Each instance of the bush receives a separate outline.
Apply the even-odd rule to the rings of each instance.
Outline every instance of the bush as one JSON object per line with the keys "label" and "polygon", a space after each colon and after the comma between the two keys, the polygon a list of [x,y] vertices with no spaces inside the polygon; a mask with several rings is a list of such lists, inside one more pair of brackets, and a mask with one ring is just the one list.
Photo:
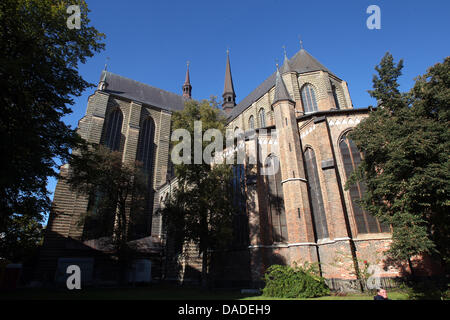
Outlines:
{"label": "bush", "polygon": [[306,266],[302,267],[296,265],[292,266],[273,265],[268,268],[264,276],[264,280],[266,284],[263,290],[263,296],[282,298],[309,298],[318,297],[330,294],[330,290],[325,283],[324,279],[318,275],[313,266]]}
{"label": "bush", "polygon": [[443,284],[439,285],[432,281],[423,280],[419,281],[413,282],[408,285],[402,285],[401,288],[404,292],[406,292],[408,296],[408,300],[449,300],[449,289]]}

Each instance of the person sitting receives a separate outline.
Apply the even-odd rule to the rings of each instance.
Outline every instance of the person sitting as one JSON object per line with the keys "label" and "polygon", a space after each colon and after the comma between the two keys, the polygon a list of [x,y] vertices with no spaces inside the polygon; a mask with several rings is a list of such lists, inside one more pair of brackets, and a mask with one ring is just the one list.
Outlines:
{"label": "person sitting", "polygon": [[374,300],[389,300],[387,296],[387,291],[385,289],[381,288],[380,288],[378,289],[377,290],[377,294],[378,295],[374,296]]}

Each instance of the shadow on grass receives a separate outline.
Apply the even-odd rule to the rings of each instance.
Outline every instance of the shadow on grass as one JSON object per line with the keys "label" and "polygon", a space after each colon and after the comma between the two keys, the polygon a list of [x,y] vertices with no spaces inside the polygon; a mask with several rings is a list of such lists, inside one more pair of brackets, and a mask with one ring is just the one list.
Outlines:
{"label": "shadow on grass", "polygon": [[[172,285],[162,285],[161,284],[144,287],[104,288],[87,288],[79,290],[75,290],[43,288],[36,289],[24,288],[11,291],[0,291],[0,300],[299,300],[297,299],[279,299],[257,295],[243,294],[238,290],[230,290],[226,289],[216,290],[206,290],[196,287],[187,287]],[[350,294],[346,296],[326,296],[306,300],[373,300],[373,296],[366,294]],[[406,300],[409,296],[403,292],[391,292],[388,297],[392,300]]]}
{"label": "shadow on grass", "polygon": [[173,285],[150,285],[152,286],[140,287],[104,288],[87,288],[79,290],[70,290],[62,288],[57,289],[55,288],[23,288],[10,291],[0,291],[0,300],[236,300],[250,297],[249,294],[241,294],[239,290],[206,290],[196,287],[185,287]]}

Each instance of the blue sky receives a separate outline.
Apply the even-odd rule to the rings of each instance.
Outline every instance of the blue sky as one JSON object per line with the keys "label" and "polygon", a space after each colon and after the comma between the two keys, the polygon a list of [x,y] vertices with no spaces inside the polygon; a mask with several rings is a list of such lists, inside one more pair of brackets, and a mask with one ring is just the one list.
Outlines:
{"label": "blue sky", "polygon": [[[98,54],[79,67],[79,72],[88,82],[97,83],[107,57],[110,57],[107,70],[162,89],[180,94],[186,71],[186,61],[190,60],[190,71],[193,99],[209,98],[212,94],[220,98],[223,90],[227,46],[230,50],[232,74],[238,103],[275,70],[275,61],[284,59],[282,45],[286,46],[288,57],[292,57],[300,48],[298,38],[300,34],[305,49],[335,74],[348,82],[351,97],[355,108],[364,107],[375,103],[366,91],[371,89],[374,69],[386,51],[391,52],[396,60],[403,58],[405,66],[400,81],[402,90],[408,90],[414,83],[413,79],[450,54],[450,1],[446,0],[401,0],[291,1],[272,0],[208,1],[185,0],[181,1],[107,0],[87,0],[90,11],[91,24],[106,35],[106,50]],[[73,113],[63,119],[74,127],[85,112],[88,97],[95,90],[91,88],[75,99]],[[367,7],[374,4],[381,8],[381,30],[370,30],[366,27]],[[53,193],[56,181],[50,178],[48,188]]]}

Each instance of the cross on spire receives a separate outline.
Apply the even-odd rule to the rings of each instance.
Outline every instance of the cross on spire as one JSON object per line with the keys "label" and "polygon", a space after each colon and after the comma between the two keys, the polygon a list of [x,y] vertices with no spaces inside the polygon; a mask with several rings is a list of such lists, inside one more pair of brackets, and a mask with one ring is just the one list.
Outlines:
{"label": "cross on spire", "polygon": [[297,37],[299,38],[300,48],[303,49],[303,41],[300,35]]}

